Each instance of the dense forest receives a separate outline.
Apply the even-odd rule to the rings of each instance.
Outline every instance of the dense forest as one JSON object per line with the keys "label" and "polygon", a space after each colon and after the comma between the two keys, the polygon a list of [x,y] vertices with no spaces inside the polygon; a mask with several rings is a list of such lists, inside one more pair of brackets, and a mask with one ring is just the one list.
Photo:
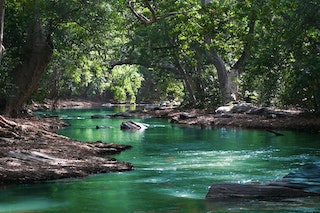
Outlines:
{"label": "dense forest", "polygon": [[260,105],[300,108],[319,112],[320,97],[320,2],[316,0],[203,0],[199,1],[183,0],[150,1],[146,0],[111,0],[107,1],[99,0],[0,0],[1,19],[0,60],[0,107],[2,112],[10,116],[17,116],[25,104],[33,100],[79,98],[119,102],[142,103],[153,103],[165,100],[182,102],[184,106],[196,108],[213,108],[231,101],[245,101]]}

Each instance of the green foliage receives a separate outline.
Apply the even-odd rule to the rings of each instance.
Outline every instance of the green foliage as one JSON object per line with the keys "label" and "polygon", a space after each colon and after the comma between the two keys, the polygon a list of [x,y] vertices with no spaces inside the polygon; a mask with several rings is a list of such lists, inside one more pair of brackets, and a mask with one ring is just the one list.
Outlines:
{"label": "green foliage", "polygon": [[125,102],[129,99],[130,103],[135,103],[136,101],[136,96],[143,80],[143,76],[139,73],[139,69],[137,66],[129,65],[124,65],[122,66],[117,66],[113,68],[111,73],[109,77],[108,78],[109,89],[111,90],[114,95],[114,99],[120,102]]}
{"label": "green foliage", "polygon": [[319,79],[320,59],[319,43],[320,41],[320,27],[317,21],[320,17],[319,11],[320,7],[319,3],[312,1],[281,1],[276,4],[265,4],[264,7],[267,5],[272,15],[270,19],[261,16],[256,29],[255,42],[252,56],[248,64],[248,68],[243,77],[243,89],[251,91],[256,91],[259,95],[259,102],[262,103],[275,101],[275,104],[280,104],[286,106],[295,106],[318,110],[320,102],[318,94],[320,89]]}
{"label": "green foliage", "polygon": [[214,109],[220,104],[221,100],[221,96],[219,88],[219,84],[216,70],[213,65],[208,65],[204,67],[204,71],[201,75],[201,79],[203,87],[203,92],[198,95],[202,95],[201,101],[198,105],[202,108]]}
{"label": "green foliage", "polygon": [[160,70],[157,74],[157,76],[155,76],[156,80],[155,90],[154,91],[157,96],[157,101],[168,101],[166,100],[173,101],[179,101],[183,100],[184,94],[184,86],[182,81],[173,77],[171,73],[166,74],[168,75],[163,75]]}
{"label": "green foliage", "polygon": [[[12,0],[6,2],[6,9],[4,43],[6,50],[1,62],[0,73],[0,97],[7,97],[12,84],[10,74],[14,67],[18,65],[29,52],[26,44],[30,25],[36,16],[40,17],[47,37],[52,40],[55,48],[54,56],[42,81],[36,97],[48,97],[52,98],[77,96],[82,97],[107,97],[107,92],[112,92],[115,100],[136,102],[140,87],[149,88],[150,98],[138,97],[139,100],[157,101],[169,99],[184,101],[198,107],[214,107],[221,102],[217,73],[205,54],[208,49],[214,49],[224,61],[229,72],[241,56],[246,46],[250,43],[249,57],[245,62],[245,68],[239,80],[240,96],[244,99],[249,97],[254,103],[261,104],[302,107],[319,111],[320,99],[320,24],[320,3],[312,0],[301,1],[297,0],[272,0],[268,1],[250,0],[239,1],[235,0],[226,1],[214,0],[204,7],[200,1],[185,1],[163,0],[150,2],[158,18],[156,23],[146,26],[141,24],[130,12],[125,1],[47,0]],[[136,9],[150,18],[150,11],[146,9],[142,1],[136,1]],[[248,33],[250,23],[255,23],[254,34]],[[212,42],[205,42],[205,38],[211,38]],[[127,64],[127,66],[114,66],[117,64]],[[146,96],[145,91],[139,94]]]}
{"label": "green foliage", "polygon": [[[109,3],[100,1],[95,2],[89,1],[53,2],[52,9],[50,10],[51,18],[50,23],[53,23],[53,30],[52,37],[56,50],[50,67],[49,67],[47,76],[43,80],[42,87],[46,87],[50,97],[53,98],[75,96],[85,98],[102,97],[107,89],[107,83],[106,76],[109,69],[109,64],[112,59],[122,44],[125,37],[120,33],[125,29],[122,23],[124,19],[122,8],[125,5],[120,5],[120,2]],[[51,79],[56,79],[53,83]]]}

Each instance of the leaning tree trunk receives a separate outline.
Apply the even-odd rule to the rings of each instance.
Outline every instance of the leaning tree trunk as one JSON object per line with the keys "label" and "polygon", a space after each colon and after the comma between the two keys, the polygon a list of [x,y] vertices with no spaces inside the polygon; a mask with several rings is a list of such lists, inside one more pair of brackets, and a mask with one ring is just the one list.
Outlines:
{"label": "leaning tree trunk", "polygon": [[11,94],[7,101],[6,110],[6,115],[13,117],[17,117],[20,111],[32,93],[38,88],[40,80],[48,65],[52,56],[53,52],[53,46],[51,41],[45,35],[43,31],[42,24],[40,18],[36,17],[34,22],[31,27],[29,32],[27,41],[27,45],[24,58],[22,59],[22,63],[18,65],[14,68],[12,72],[13,86]]}
{"label": "leaning tree trunk", "polygon": [[[220,88],[223,103],[227,103],[235,99],[231,95],[236,91],[232,91],[237,87],[235,86],[233,81],[229,78],[224,61],[223,60],[217,53],[214,49],[212,49],[212,48],[208,50],[206,56],[207,54],[208,61],[214,65],[217,71]],[[201,1],[202,7],[206,7],[212,0],[203,0]],[[206,44],[211,44],[212,42],[211,38],[207,37],[204,40]]]}
{"label": "leaning tree trunk", "polygon": [[235,88],[232,81],[231,82],[227,72],[225,64],[222,58],[212,49],[207,52],[208,61],[214,65],[217,71],[220,88],[222,99],[222,101],[224,104],[234,100],[234,99],[232,96],[233,93],[232,88]]}

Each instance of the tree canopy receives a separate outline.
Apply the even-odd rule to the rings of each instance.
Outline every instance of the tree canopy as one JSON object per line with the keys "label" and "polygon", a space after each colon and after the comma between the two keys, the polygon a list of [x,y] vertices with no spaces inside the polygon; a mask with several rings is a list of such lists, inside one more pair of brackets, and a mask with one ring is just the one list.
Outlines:
{"label": "tree canopy", "polygon": [[163,100],[180,100],[186,106],[193,107],[212,108],[230,101],[249,101],[259,104],[286,107],[300,107],[318,112],[320,103],[320,14],[320,2],[312,0],[272,0],[268,1],[242,0],[162,1],[137,0],[127,1],[74,0],[70,1],[52,0],[12,0],[1,3],[1,32],[3,31],[0,74],[0,108],[12,116],[19,113],[24,104],[30,100],[48,98],[54,99],[75,97],[88,98],[96,98],[121,102],[159,102]]}

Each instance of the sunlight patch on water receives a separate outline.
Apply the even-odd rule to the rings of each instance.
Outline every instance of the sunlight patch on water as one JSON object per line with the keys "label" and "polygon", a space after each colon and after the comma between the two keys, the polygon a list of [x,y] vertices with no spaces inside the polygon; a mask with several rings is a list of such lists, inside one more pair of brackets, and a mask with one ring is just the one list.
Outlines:
{"label": "sunlight patch on water", "polygon": [[173,191],[172,190],[167,193],[167,194],[174,197],[187,198],[199,199],[199,198],[194,191],[179,190]]}
{"label": "sunlight patch on water", "polygon": [[63,115],[59,117],[61,118],[59,119],[66,120],[82,120],[87,119],[87,118],[80,116],[70,116],[64,115],[66,116]]}

